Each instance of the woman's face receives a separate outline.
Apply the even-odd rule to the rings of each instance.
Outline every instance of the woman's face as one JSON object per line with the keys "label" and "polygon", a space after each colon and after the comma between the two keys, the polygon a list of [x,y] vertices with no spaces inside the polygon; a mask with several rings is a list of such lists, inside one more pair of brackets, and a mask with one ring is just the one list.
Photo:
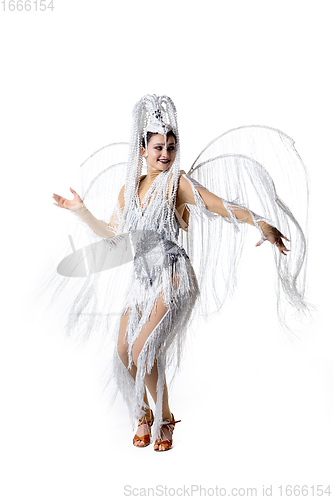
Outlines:
{"label": "woman's face", "polygon": [[[169,169],[173,163],[176,155],[176,145],[174,137],[170,134],[167,138],[167,147],[165,147],[165,139],[163,135],[158,134],[154,134],[150,139],[148,143],[148,156],[146,157],[147,163],[147,167],[153,170],[164,171]],[[142,154],[145,155],[146,154],[146,150],[142,146]]]}

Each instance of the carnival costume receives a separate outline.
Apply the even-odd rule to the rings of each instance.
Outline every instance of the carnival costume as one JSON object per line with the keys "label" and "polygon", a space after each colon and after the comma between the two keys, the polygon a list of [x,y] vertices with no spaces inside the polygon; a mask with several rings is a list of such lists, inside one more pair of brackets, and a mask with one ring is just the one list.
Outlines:
{"label": "carnival costume", "polygon": [[[295,311],[308,312],[311,306],[305,301],[308,191],[305,167],[290,138],[278,130],[260,126],[240,127],[218,137],[202,151],[187,174],[180,170],[180,146],[176,110],[172,100],[166,96],[145,95],[134,107],[130,143],[111,144],[94,153],[82,166],[82,204],[71,209],[79,224],[75,237],[86,228],[90,243],[101,242],[103,258],[99,252],[93,271],[88,269],[84,278],[62,277],[58,292],[66,293],[70,282],[76,281],[68,296],[72,294],[71,307],[66,316],[66,331],[85,339],[99,330],[106,335],[112,334],[115,345],[110,375],[127,403],[133,421],[144,418],[146,406],[144,402],[145,377],[157,360],[158,378],[153,439],[161,439],[163,385],[166,373],[174,374],[180,365],[190,324],[197,315],[206,317],[220,309],[228,295],[233,293],[237,280],[237,269],[247,227],[235,214],[236,210],[247,210],[260,233],[262,242],[265,238],[258,222],[265,221],[290,239],[290,253],[284,257],[273,247],[276,270],[278,318],[288,332],[288,307]],[[141,202],[138,196],[138,187],[145,174],[141,147],[143,137],[147,148],[147,133],[151,132],[163,135],[166,143],[170,130],[176,137],[176,157],[170,168],[159,173]],[[133,345],[154,309],[160,296],[168,311],[147,338],[138,358],[136,380],[130,374]],[[123,364],[117,350],[117,339],[121,313],[128,313],[127,337],[129,366]],[[195,204],[185,204],[181,212],[176,209],[177,191],[181,174],[193,190]],[[225,218],[207,209],[200,188],[219,196],[228,214]],[[110,251],[130,257],[117,264],[104,266],[105,256]],[[289,201],[288,205],[277,195],[276,188],[268,171],[278,178]],[[124,185],[124,208],[115,201]],[[294,190],[296,178],[298,189],[298,198]]]}

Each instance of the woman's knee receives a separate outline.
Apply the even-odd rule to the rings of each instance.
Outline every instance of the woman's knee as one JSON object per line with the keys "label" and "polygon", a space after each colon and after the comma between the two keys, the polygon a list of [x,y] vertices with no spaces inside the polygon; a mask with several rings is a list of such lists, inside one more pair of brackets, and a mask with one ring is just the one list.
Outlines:
{"label": "woman's knee", "polygon": [[134,343],[132,350],[132,355],[133,363],[137,368],[138,359],[141,352],[142,348],[140,348]]}
{"label": "woman's knee", "polygon": [[[133,363],[136,367],[138,366],[139,358],[142,352],[143,348],[143,346],[140,348],[135,348],[135,345],[132,350],[132,355]],[[145,359],[146,360],[142,362],[146,363],[147,361],[147,356],[149,351],[146,349],[145,348],[146,354],[143,355]]]}

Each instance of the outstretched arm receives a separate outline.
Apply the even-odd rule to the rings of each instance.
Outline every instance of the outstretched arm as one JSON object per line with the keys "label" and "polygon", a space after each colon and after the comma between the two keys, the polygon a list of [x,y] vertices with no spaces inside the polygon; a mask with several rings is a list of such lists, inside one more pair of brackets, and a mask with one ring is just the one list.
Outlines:
{"label": "outstretched arm", "polygon": [[[116,236],[116,229],[118,222],[118,218],[115,212],[108,223],[104,221],[96,219],[93,215],[87,208],[78,194],[70,187],[71,192],[75,195],[73,200],[68,200],[56,194],[52,194],[56,202],[55,205],[72,211],[88,224],[89,226],[95,233],[104,238],[110,238]],[[124,206],[124,187],[123,185],[118,197],[118,208],[122,209]]]}
{"label": "outstretched arm", "polygon": [[[282,238],[289,241],[279,230],[261,219],[259,216],[255,218],[256,222],[249,211],[235,204],[228,202],[226,207],[223,200],[219,197],[205,188],[204,187],[196,186],[196,188],[202,199],[207,209],[212,212],[227,218],[230,218],[230,210],[238,221],[255,226],[257,224],[259,225],[264,235],[264,240],[267,240],[276,245],[280,252],[284,255],[289,251],[285,246],[282,240]],[[178,203],[181,205],[186,203],[191,204],[196,204],[194,194],[191,186],[188,180],[184,176],[180,176],[180,179],[178,193]],[[257,246],[261,245],[261,241],[259,241],[256,245]]]}

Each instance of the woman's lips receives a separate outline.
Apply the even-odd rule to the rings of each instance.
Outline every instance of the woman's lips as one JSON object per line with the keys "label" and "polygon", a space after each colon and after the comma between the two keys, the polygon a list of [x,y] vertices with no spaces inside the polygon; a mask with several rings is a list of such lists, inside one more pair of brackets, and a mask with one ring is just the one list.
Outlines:
{"label": "woman's lips", "polygon": [[170,163],[169,162],[169,160],[157,160],[160,162],[164,164]]}

